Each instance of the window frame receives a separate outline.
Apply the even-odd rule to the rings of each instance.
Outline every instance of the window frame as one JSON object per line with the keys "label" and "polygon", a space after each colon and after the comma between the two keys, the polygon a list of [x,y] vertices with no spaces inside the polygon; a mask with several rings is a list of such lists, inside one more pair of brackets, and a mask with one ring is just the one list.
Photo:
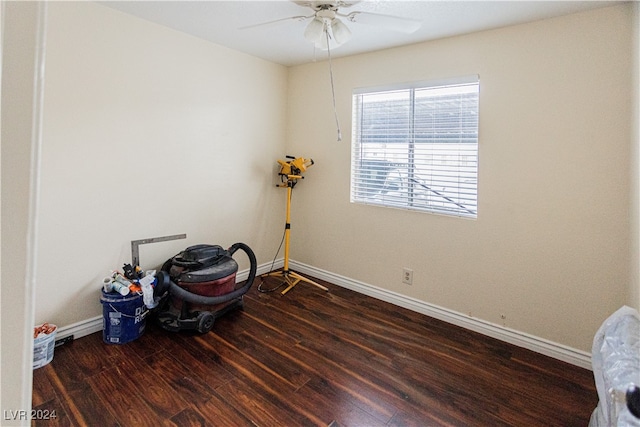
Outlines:
{"label": "window frame", "polygon": [[[480,93],[480,80],[477,74],[457,78],[414,82],[381,86],[356,88],[352,93],[352,112],[353,116],[350,177],[350,202],[359,204],[388,207],[463,218],[477,219],[478,213],[479,125]],[[420,145],[419,156],[429,155],[436,145],[453,144],[444,151],[456,155],[458,166],[445,168],[445,173],[454,175],[458,173],[458,180],[464,173],[465,183],[451,186],[458,194],[465,193],[462,197],[449,197],[447,192],[440,193],[419,181],[415,174],[417,164],[426,168],[430,161],[423,158],[416,163],[416,144],[430,144],[425,140],[419,143],[420,133],[414,127],[416,116],[416,106],[415,97],[416,91],[469,86],[473,87],[476,97],[471,100],[474,104],[463,112],[471,116],[475,112],[475,131],[471,138],[466,128],[458,134],[450,133],[458,142],[451,143],[437,137],[433,138],[433,146]],[[372,178],[377,172],[376,163],[363,166],[364,163],[375,161],[361,154],[367,142],[361,141],[372,135],[364,136],[361,102],[363,96],[390,94],[402,94],[407,91],[410,97],[407,105],[409,109],[406,126],[400,130],[408,132],[407,141],[395,146],[391,143],[384,143],[385,149],[379,149],[385,159],[378,168],[384,169],[386,161],[387,172],[382,178],[384,186],[382,190],[376,189],[378,177]],[[380,200],[373,197],[378,190],[383,195],[389,175],[393,171],[387,157],[401,152],[403,156],[406,151],[406,164],[396,170],[403,170],[406,165],[406,177],[395,177],[397,187],[392,187],[402,195],[387,200],[382,195]],[[415,202],[420,195],[419,190],[431,197],[422,197],[422,201]],[[457,119],[458,123],[462,123],[465,119],[461,110]],[[431,161],[429,174],[433,173],[435,161]],[[440,198],[440,205],[428,200]],[[402,151],[394,152],[399,146]],[[405,113],[398,113],[396,119]],[[461,200],[470,202],[467,206]],[[406,150],[402,148],[403,144],[407,146]],[[406,197],[406,201],[398,201]],[[463,101],[459,101],[462,107]],[[474,166],[462,166],[470,164]]]}

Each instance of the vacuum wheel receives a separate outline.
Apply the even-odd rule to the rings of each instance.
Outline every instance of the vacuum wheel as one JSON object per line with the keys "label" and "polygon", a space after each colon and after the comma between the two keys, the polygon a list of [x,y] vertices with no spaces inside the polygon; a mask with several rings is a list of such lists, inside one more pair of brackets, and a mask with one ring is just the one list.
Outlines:
{"label": "vacuum wheel", "polygon": [[198,314],[197,319],[197,331],[203,334],[209,332],[212,328],[215,321],[213,314],[207,311],[203,311]]}

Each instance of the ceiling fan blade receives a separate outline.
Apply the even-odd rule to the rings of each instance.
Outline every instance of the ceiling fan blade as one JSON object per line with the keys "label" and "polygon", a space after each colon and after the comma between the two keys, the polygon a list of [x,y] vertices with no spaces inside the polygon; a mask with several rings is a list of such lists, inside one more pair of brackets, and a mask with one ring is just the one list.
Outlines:
{"label": "ceiling fan blade", "polygon": [[360,24],[380,26],[390,30],[406,33],[413,33],[421,26],[422,22],[414,19],[374,13],[354,11],[345,16],[349,21]]}
{"label": "ceiling fan blade", "polygon": [[314,17],[314,14],[309,16],[294,16],[275,20],[256,24],[242,27],[238,28],[240,30],[250,29],[260,27],[267,27],[274,26],[290,21],[303,21],[310,18]]}

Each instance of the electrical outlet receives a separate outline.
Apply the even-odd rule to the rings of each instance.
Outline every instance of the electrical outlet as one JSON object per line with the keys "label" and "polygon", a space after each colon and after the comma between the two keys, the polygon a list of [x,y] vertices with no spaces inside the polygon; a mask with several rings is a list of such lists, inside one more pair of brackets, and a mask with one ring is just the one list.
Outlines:
{"label": "electrical outlet", "polygon": [[413,270],[405,267],[404,269],[403,267],[403,275],[402,282],[409,285],[412,285],[413,279]]}

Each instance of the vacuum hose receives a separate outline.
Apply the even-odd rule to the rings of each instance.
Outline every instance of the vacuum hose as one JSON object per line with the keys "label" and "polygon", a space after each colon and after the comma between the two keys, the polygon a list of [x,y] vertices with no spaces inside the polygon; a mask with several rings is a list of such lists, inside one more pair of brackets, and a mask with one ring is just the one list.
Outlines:
{"label": "vacuum hose", "polygon": [[248,278],[243,286],[229,293],[218,296],[205,296],[194,294],[177,285],[173,281],[169,281],[170,291],[171,294],[183,300],[194,304],[213,305],[230,301],[245,294],[251,287],[256,276],[257,266],[256,258],[254,252],[245,243],[235,243],[230,247],[228,251],[232,255],[239,249],[243,250],[248,256],[250,263],[250,269]]}

